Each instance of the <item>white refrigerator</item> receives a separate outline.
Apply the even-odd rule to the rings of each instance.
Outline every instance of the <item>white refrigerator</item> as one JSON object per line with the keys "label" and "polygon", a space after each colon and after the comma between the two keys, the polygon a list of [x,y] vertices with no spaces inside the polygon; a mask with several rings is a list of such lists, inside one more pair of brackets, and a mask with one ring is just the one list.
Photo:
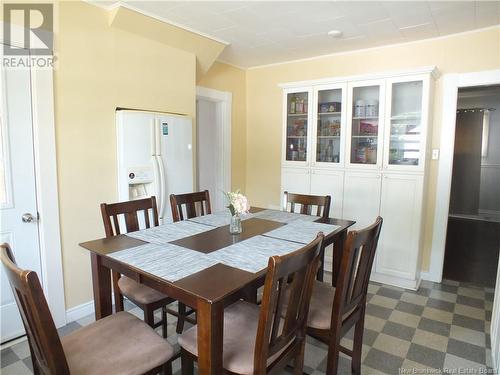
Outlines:
{"label": "white refrigerator", "polygon": [[120,201],[134,200],[152,196],[156,196],[160,221],[163,223],[171,221],[172,217],[169,199],[170,194],[188,193],[194,191],[193,170],[192,123],[190,117],[169,114],[130,110],[116,110],[117,138],[118,174],[118,189]]}

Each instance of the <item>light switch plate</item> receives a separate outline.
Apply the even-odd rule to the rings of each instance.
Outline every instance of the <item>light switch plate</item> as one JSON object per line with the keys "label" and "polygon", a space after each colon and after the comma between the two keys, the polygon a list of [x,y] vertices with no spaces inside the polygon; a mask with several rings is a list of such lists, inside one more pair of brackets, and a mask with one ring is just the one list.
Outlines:
{"label": "light switch plate", "polygon": [[432,149],[432,160],[438,160],[439,158],[439,151],[441,150],[437,149]]}

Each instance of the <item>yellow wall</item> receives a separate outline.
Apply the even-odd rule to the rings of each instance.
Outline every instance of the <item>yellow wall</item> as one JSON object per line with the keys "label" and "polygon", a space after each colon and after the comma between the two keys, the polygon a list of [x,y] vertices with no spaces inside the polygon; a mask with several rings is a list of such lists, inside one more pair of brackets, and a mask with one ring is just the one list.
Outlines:
{"label": "yellow wall", "polygon": [[59,6],[59,20],[56,38],[56,54],[58,61],[55,71],[55,91],[56,135],[62,247],[66,305],[70,308],[92,299],[89,253],[78,246],[81,241],[102,237],[104,233],[99,208],[99,203],[117,200],[116,170],[115,107],[124,107],[182,113],[195,116],[196,58],[194,54],[172,48],[160,43],[108,26],[108,11],[82,2],[62,2]]}
{"label": "yellow wall", "polygon": [[231,136],[232,140],[231,149],[231,171],[232,189],[240,189],[245,192],[246,174],[246,73],[245,71],[223,63],[216,62],[202,79],[198,83],[199,86],[210,88],[222,91],[227,91],[232,92],[232,123]]}
{"label": "yellow wall", "polygon": [[[288,82],[339,76],[345,76],[414,68],[436,64],[441,74],[456,72],[469,72],[500,68],[500,28],[480,32],[458,35],[447,38],[336,55],[312,60],[251,69],[247,73],[247,162],[246,191],[253,205],[266,206],[270,204],[279,206],[280,198],[280,169],[282,138],[282,92],[277,84]],[[435,201],[437,168],[437,163],[433,160],[430,167],[429,188],[425,234],[425,243],[423,269],[428,269]],[[442,79],[438,79],[435,86],[434,117],[431,144],[433,148],[438,148],[440,143],[442,88]]]}

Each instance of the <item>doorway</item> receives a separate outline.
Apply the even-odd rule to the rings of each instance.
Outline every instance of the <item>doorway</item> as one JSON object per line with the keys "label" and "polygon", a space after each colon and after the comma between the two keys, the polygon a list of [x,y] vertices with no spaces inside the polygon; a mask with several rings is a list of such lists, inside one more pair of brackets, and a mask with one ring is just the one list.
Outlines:
{"label": "doorway", "polygon": [[231,189],[230,180],[231,161],[230,157],[231,153],[231,136],[230,132],[231,126],[231,93],[198,87],[197,92],[196,110],[197,152],[196,184],[199,191],[207,189],[210,193],[212,211],[222,210],[225,206],[224,193]]}
{"label": "doorway", "polygon": [[496,280],[500,243],[500,85],[460,88],[458,92],[452,177],[443,274],[443,278],[493,287]]}

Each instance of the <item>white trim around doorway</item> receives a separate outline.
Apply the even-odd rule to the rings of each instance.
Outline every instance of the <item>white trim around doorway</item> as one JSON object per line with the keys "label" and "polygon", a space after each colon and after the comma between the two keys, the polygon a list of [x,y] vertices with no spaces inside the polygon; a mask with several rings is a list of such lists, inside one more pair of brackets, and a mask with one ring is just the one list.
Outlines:
{"label": "white trim around doorway", "polygon": [[500,70],[489,70],[491,71],[457,74],[447,74],[443,76],[443,100],[442,125],[440,143],[440,158],[438,168],[438,172],[436,194],[436,205],[435,210],[431,254],[431,258],[429,271],[425,273],[425,279],[441,283],[444,261],[445,249],[451,187],[454,147],[457,101],[459,88],[500,84]]}
{"label": "white trim around doorway", "polygon": [[39,227],[40,253],[43,289],[56,326],[60,327],[66,324],[66,313],[61,249],[58,192],[54,108],[53,69],[31,69],[33,137],[35,162],[37,205],[39,216]]}
{"label": "white trim around doorway", "polygon": [[218,190],[227,192],[231,190],[231,142],[232,110],[232,93],[199,86],[196,87],[197,99],[202,99],[216,103],[217,107],[217,122],[221,124],[220,135],[220,145],[217,149],[221,151],[217,153],[218,167],[222,175],[220,176]]}

